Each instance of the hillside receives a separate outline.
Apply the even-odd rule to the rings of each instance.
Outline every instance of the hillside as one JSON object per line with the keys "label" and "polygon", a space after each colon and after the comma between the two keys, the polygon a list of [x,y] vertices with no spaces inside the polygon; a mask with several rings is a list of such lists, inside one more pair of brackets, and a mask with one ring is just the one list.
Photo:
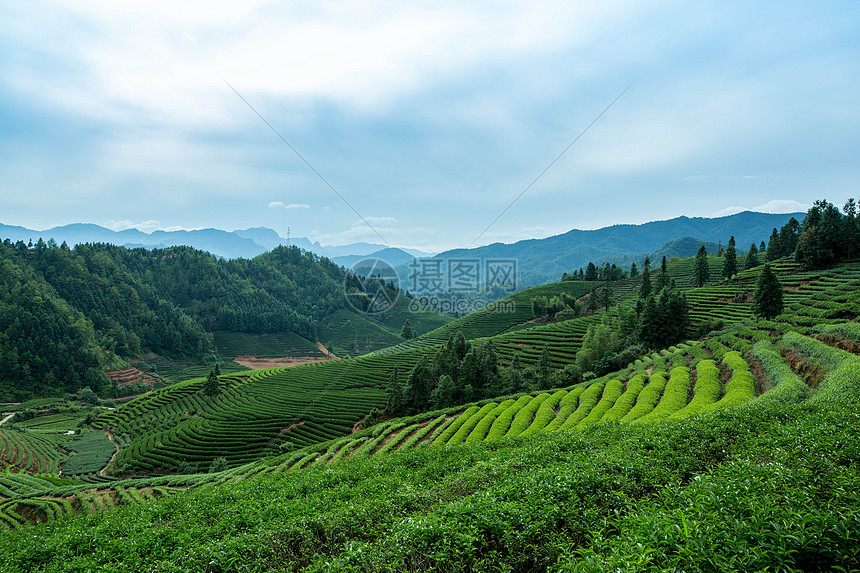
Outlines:
{"label": "hillside", "polygon": [[[157,563],[179,570],[273,569],[319,571],[359,566],[366,570],[428,570],[435,567],[481,570],[499,565],[516,570],[578,570],[586,563],[598,568],[673,569],[761,570],[779,558],[785,570],[856,569],[857,529],[851,525],[859,516],[860,463],[851,449],[835,445],[857,443],[860,431],[853,421],[860,412],[860,358],[840,348],[858,349],[860,335],[855,324],[834,316],[857,306],[860,265],[824,272],[783,274],[793,301],[777,320],[745,323],[714,333],[702,343],[686,343],[638,361],[627,369],[584,384],[494,399],[382,423],[344,438],[315,444],[221,472],[119,481],[88,489],[38,480],[1,481],[11,496],[0,508],[6,523],[21,523],[25,515],[56,516],[90,508],[47,526],[24,527],[0,537],[3,570],[78,570],[110,562],[120,569],[145,569]],[[255,374],[261,382],[271,377],[273,389],[284,384],[271,376],[325,367],[320,365]],[[311,424],[302,434],[318,440],[329,426]],[[381,366],[392,356],[354,361]],[[197,434],[185,430],[162,437],[163,441]],[[176,447],[183,456],[202,447]],[[96,550],[75,553],[78,542]],[[213,443],[202,435],[187,444]],[[171,544],[157,541],[167,533]]]}
{"label": "hillside", "polygon": [[[360,353],[396,343],[407,316],[405,299],[387,315],[374,319],[352,312],[344,298],[345,269],[328,260],[292,247],[281,247],[252,259],[224,260],[186,246],[164,249],[130,249],[103,244],[68,246],[39,240],[32,248],[8,240],[0,244],[0,263],[4,268],[0,297],[3,306],[0,313],[0,398],[21,400],[34,396],[74,392],[85,386],[103,394],[110,383],[100,372],[151,353],[187,365],[168,369],[182,370],[195,364],[210,366],[217,360],[213,332],[261,333],[294,333],[315,348],[321,330],[325,342],[337,346],[336,354]],[[413,316],[415,332],[421,334],[447,322],[446,316],[428,312]],[[253,344],[237,346],[242,337],[233,340],[233,355],[254,354]],[[351,323],[361,323],[360,334]]]}

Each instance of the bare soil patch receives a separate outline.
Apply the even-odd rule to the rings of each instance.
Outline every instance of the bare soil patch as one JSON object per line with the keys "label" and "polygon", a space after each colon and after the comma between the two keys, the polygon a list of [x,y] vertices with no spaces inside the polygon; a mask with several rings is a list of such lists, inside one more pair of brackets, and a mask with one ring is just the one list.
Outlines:
{"label": "bare soil patch", "polygon": [[811,362],[807,361],[806,357],[795,348],[784,348],[779,352],[787,361],[792,370],[806,382],[811,388],[817,388],[823,378],[824,374],[822,370]]}
{"label": "bare soil patch", "polygon": [[159,380],[133,366],[124,368],[105,371],[105,373],[111,381],[115,381],[119,387],[121,387],[138,382],[145,382],[151,386]]}
{"label": "bare soil patch", "polygon": [[[814,337],[829,345],[856,355],[860,355],[860,345],[847,338],[840,336],[836,336],[828,334],[821,334]],[[0,422],[1,425],[4,422]]]}
{"label": "bare soil patch", "polygon": [[747,360],[755,381],[756,394],[761,395],[772,388],[761,365],[758,361],[749,357]]}
{"label": "bare soil patch", "polygon": [[338,359],[329,352],[326,356],[278,357],[273,357],[239,356],[233,359],[234,362],[255,370],[260,369],[279,367],[286,367]]}

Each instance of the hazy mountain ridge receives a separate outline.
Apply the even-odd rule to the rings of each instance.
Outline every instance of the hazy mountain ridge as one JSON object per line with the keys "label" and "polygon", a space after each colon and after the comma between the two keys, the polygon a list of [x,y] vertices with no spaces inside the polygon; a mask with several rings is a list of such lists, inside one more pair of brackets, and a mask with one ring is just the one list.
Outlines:
{"label": "hazy mountain ridge", "polygon": [[[674,241],[690,236],[701,243],[726,245],[731,235],[735,236],[738,250],[745,253],[752,242],[767,241],[773,228],[779,228],[793,217],[802,221],[805,213],[771,214],[746,211],[735,215],[713,218],[679,216],[672,219],[635,225],[631,224],[615,225],[594,230],[575,230],[543,239],[531,239],[508,244],[498,243],[470,249],[456,249],[440,253],[436,258],[517,259],[519,288],[532,286],[559,279],[562,273],[585,267],[589,261],[596,263],[608,262],[624,265],[634,261],[639,265],[646,255],[661,253]],[[675,256],[691,256],[685,253],[671,252]]]}
{"label": "hazy mountain ridge", "polygon": [[[105,243],[128,247],[163,248],[175,246],[189,246],[227,259],[244,258],[249,259],[274,249],[279,246],[294,246],[330,258],[349,256],[362,257],[390,248],[385,245],[360,242],[341,246],[325,246],[303,237],[292,237],[288,240],[270,228],[256,227],[242,230],[228,231],[211,228],[188,231],[183,230],[171,231],[160,230],[148,233],[135,229],[116,231],[90,223],[76,223],[55,227],[41,231],[0,223],[0,239],[8,238],[13,241],[36,242],[41,238],[46,241],[52,238],[59,243],[65,242],[70,246],[86,243]],[[412,256],[429,256],[429,254],[415,249],[398,249]]]}

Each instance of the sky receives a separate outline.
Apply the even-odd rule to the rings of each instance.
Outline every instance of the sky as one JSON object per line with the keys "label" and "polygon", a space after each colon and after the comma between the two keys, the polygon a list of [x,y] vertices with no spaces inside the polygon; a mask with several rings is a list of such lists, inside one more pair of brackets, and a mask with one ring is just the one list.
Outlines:
{"label": "sky", "polygon": [[140,230],[265,227],[332,246],[364,241],[433,251],[550,236],[572,230],[689,216],[719,216],[742,211],[802,212],[817,198],[839,204],[860,194],[860,4],[856,2],[507,1],[313,2],[166,0],[31,0],[6,4],[0,30],[0,223],[39,229],[77,222]]}

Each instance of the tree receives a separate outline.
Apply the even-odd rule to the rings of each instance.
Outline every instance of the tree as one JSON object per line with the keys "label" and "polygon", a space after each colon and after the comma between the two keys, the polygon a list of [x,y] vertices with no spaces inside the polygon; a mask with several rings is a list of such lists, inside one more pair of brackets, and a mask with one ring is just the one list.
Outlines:
{"label": "tree", "polygon": [[758,316],[770,319],[781,313],[783,309],[783,288],[781,283],[771,269],[767,262],[759,276],[753,299],[753,312]]}
{"label": "tree", "polygon": [[705,247],[703,244],[699,249],[695,258],[694,277],[694,282],[698,287],[702,287],[710,278],[710,271],[707,259],[707,252]]}
{"label": "tree", "polygon": [[599,296],[599,301],[604,309],[608,309],[613,303],[613,295],[612,290],[608,286],[604,286],[600,291]]}
{"label": "tree", "polygon": [[403,413],[405,404],[405,397],[403,387],[399,381],[398,370],[396,366],[390,376],[386,386],[386,390],[388,394],[388,399],[386,407],[386,411],[394,415],[399,415]]}
{"label": "tree", "polygon": [[589,262],[586,269],[584,277],[584,281],[593,281],[597,280],[597,269],[593,262]]}
{"label": "tree", "polygon": [[219,394],[221,389],[219,380],[214,371],[210,371],[208,376],[204,383],[203,388],[203,392],[208,396],[213,397]]}
{"label": "tree", "polygon": [[779,231],[779,244],[781,256],[791,256],[795,251],[798,243],[800,224],[793,216]]}
{"label": "tree", "polygon": [[410,323],[407,318],[400,333],[401,338],[405,340],[409,340],[413,338],[414,334]]}
{"label": "tree", "polygon": [[436,382],[425,358],[420,361],[411,371],[407,382],[406,399],[411,409],[412,413],[419,412],[425,409],[429,406],[431,394]]}
{"label": "tree", "polygon": [[780,241],[779,233],[776,228],[773,228],[772,233],[769,239],[767,249],[767,261],[773,261],[783,257],[783,250]]}
{"label": "tree", "polygon": [[751,245],[746,257],[745,266],[746,269],[751,269],[759,265],[758,254],[758,249],[753,241]]}
{"label": "tree", "polygon": [[216,473],[224,471],[228,469],[228,465],[227,461],[225,457],[218,457],[211,462],[209,469],[209,473]]}
{"label": "tree", "polygon": [[738,271],[736,245],[734,236],[732,235],[728,243],[728,246],[725,252],[724,261],[722,272],[722,276],[729,281]]}
{"label": "tree", "polygon": [[443,374],[440,378],[438,383],[431,393],[431,399],[434,408],[442,408],[454,405],[456,392],[456,386],[451,376],[447,374]]}
{"label": "tree", "polygon": [[662,290],[658,300],[651,296],[646,300],[641,313],[638,338],[642,343],[653,349],[666,347],[684,339],[689,325],[689,306],[684,295],[670,288]]}
{"label": "tree", "polygon": [[652,287],[650,277],[650,259],[646,256],[643,267],[643,278],[639,293],[639,298],[646,299],[651,293]]}
{"label": "tree", "polygon": [[631,265],[630,274],[630,278],[634,278],[638,276],[639,272],[635,263],[634,261]]}
{"label": "tree", "polygon": [[669,286],[670,280],[667,269],[667,260],[665,254],[662,258],[660,275],[658,277],[656,285],[657,291],[661,291],[665,287]]}

